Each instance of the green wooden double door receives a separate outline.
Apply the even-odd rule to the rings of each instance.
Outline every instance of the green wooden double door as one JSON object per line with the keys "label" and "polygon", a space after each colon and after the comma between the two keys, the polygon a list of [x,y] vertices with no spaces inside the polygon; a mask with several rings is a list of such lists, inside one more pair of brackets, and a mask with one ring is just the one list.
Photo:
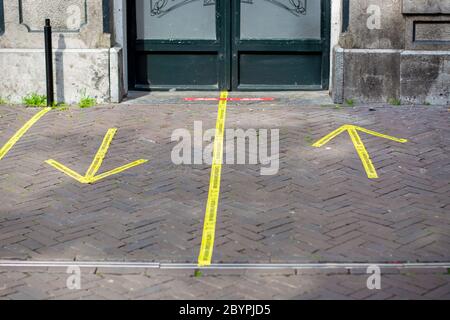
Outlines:
{"label": "green wooden double door", "polygon": [[326,89],[328,85],[329,64],[330,0],[134,0],[128,2],[129,83],[131,88],[149,90],[311,90]]}

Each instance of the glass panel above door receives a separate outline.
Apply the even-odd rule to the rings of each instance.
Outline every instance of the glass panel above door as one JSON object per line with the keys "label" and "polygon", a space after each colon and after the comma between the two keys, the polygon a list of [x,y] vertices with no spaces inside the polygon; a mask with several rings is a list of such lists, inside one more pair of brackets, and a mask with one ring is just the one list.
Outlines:
{"label": "glass panel above door", "polygon": [[216,40],[216,0],[136,0],[137,40]]}
{"label": "glass panel above door", "polygon": [[245,40],[255,39],[262,40],[266,39],[275,40],[290,40],[321,39],[321,0],[241,0],[241,8],[240,39]]}

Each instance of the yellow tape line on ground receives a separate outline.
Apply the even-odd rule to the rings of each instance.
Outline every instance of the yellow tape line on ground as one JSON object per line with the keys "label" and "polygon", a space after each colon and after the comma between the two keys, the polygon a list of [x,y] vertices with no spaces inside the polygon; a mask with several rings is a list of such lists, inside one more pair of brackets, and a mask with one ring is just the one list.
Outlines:
{"label": "yellow tape line on ground", "polygon": [[89,183],[89,180],[79,174],[73,170],[56,161],[52,159],[50,159],[46,161],[45,162],[61,172],[74,179],[81,183],[85,184]]}
{"label": "yellow tape line on ground", "polygon": [[382,134],[378,132],[373,131],[362,127],[357,126],[353,126],[354,129],[357,130],[361,131],[368,134],[378,137],[390,140],[401,143],[406,143],[409,141],[406,139],[398,138],[388,135]]}
{"label": "yellow tape line on ground", "polygon": [[213,155],[213,159],[209,191],[206,209],[203,232],[202,240],[198,262],[199,267],[212,265],[211,264],[214,246],[218,206],[220,190],[221,177],[223,154],[223,148],[225,124],[228,92],[222,92],[218,109]]}
{"label": "yellow tape line on ground", "polygon": [[148,162],[149,161],[145,159],[141,159],[139,160],[138,160],[123,166],[117,168],[94,177],[90,178],[90,183],[94,183],[113,175],[118,174],[132,168],[143,164]]}
{"label": "yellow tape line on ground", "polygon": [[85,179],[86,178],[89,180],[93,179],[95,175],[98,171],[100,168],[107,153],[111,143],[117,131],[117,128],[110,128],[104,138],[102,143],[95,156],[94,159],[91,164],[85,175]]}
{"label": "yellow tape line on ground", "polygon": [[56,169],[81,183],[86,184],[92,184],[97,182],[108,177],[122,172],[145,163],[149,161],[145,159],[141,159],[120,167],[114,169],[99,175],[96,175],[100,168],[107,154],[109,148],[114,137],[117,132],[117,128],[110,128],[104,138],[102,143],[85,175],[83,176],[71,169],[56,161],[52,159],[47,160],[46,163],[52,166]]}
{"label": "yellow tape line on ground", "polygon": [[362,162],[364,168],[369,179],[377,179],[379,178],[375,168],[370,158],[370,156],[365,147],[358,133],[355,128],[349,128],[348,131],[349,134],[356,150]]}
{"label": "yellow tape line on ground", "polygon": [[35,123],[47,113],[52,109],[50,108],[45,108],[39,112],[35,115],[20,129],[13,135],[10,139],[0,150],[0,161],[20,139]]}
{"label": "yellow tape line on ground", "polygon": [[311,146],[319,148],[323,146],[342,133],[348,130],[348,126],[345,125],[336,130],[335,130],[316,142]]}

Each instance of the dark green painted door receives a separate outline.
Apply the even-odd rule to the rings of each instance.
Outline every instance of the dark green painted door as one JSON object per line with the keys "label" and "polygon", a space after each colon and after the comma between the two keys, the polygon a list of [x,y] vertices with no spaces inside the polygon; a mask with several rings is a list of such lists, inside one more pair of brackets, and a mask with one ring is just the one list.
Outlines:
{"label": "dark green painted door", "polygon": [[128,2],[129,22],[129,62],[130,86],[135,89],[156,90],[176,89],[181,90],[290,90],[324,89],[328,86],[329,58],[330,0],[137,0]]}
{"label": "dark green painted door", "polygon": [[330,27],[329,0],[233,0],[232,38],[232,89],[245,90],[295,90],[324,89],[328,87],[329,59],[329,31]]}

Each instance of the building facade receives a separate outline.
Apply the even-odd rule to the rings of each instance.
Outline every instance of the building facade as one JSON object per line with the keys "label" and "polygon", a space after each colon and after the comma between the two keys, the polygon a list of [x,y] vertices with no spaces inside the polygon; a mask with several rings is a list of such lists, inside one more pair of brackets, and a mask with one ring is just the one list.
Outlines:
{"label": "building facade", "polygon": [[75,103],[84,95],[94,97],[100,102],[119,102],[131,90],[330,90],[336,104],[351,99],[361,102],[386,102],[392,98],[409,103],[450,104],[450,0],[132,0],[0,0],[0,68],[2,75],[0,86],[0,96],[13,102],[20,102],[23,96],[32,92],[45,93],[45,75],[43,25],[46,18],[51,19],[53,30],[55,86],[55,98],[60,102]]}

